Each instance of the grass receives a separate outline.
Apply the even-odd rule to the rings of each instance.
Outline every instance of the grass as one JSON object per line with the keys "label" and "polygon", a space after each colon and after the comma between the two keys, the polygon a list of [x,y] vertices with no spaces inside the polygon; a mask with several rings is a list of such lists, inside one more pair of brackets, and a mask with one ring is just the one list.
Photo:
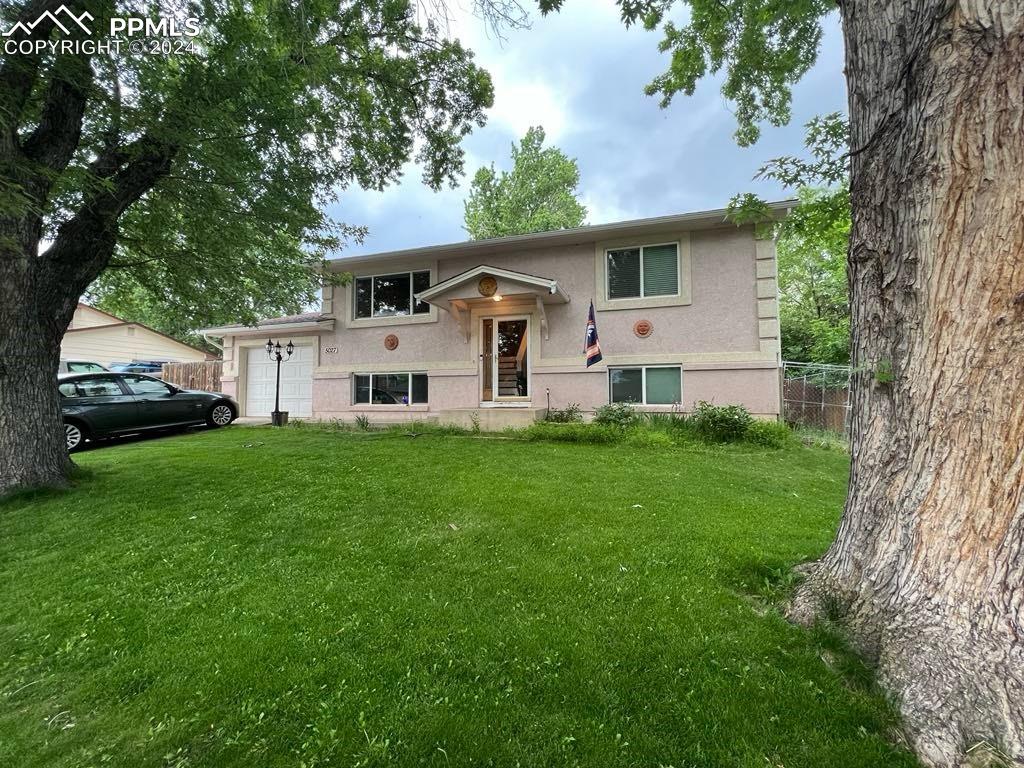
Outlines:
{"label": "grass", "polygon": [[913,758],[890,743],[896,720],[863,667],[828,633],[791,627],[756,595],[771,594],[793,563],[819,555],[831,538],[844,495],[848,466],[845,454],[802,448],[770,451],[747,447],[646,448],[484,439],[458,436],[232,428],[84,452],[80,485],[72,493],[28,495],[0,504],[0,766],[647,766],[757,768],[914,766]]}

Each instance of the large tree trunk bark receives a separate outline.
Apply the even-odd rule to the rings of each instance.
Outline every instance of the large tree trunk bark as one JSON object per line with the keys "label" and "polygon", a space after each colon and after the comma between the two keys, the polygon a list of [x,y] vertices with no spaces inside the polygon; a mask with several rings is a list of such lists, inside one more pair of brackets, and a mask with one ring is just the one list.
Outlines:
{"label": "large tree trunk bark", "polygon": [[23,294],[12,303],[0,304],[0,387],[0,497],[15,489],[37,487],[60,487],[66,485],[71,465],[66,448],[56,381],[61,337],[70,317],[62,324],[53,315],[53,308],[35,307]]}
{"label": "large tree trunk bark", "polygon": [[983,742],[1024,763],[1024,3],[1001,0],[934,0],[918,3],[848,0],[842,3],[851,122],[853,227],[849,257],[854,362],[851,487],[837,538],[794,597],[790,615],[806,623],[825,616],[841,619],[859,648],[877,661],[880,681],[895,696],[913,745],[927,765],[955,766],[972,745]]}
{"label": "large tree trunk bark", "polygon": [[[72,463],[68,457],[56,379],[62,339],[77,306],[80,297],[111,260],[116,241],[117,222],[97,205],[70,219],[59,228],[57,239],[44,254],[37,254],[41,221],[31,214],[20,219],[0,217],[0,341],[0,497],[21,489],[67,486]],[[169,165],[169,158],[155,164],[162,174]],[[19,233],[25,246],[10,248]]]}

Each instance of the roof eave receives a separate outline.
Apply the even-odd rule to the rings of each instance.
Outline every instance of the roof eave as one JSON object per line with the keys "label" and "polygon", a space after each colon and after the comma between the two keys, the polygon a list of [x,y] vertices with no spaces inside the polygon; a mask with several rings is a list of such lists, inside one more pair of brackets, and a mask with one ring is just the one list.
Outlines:
{"label": "roof eave", "polygon": [[[546,245],[570,245],[612,239],[618,234],[640,229],[655,231],[674,228],[697,229],[735,225],[727,220],[728,209],[718,209],[581,227],[482,240],[474,240],[339,258],[328,261],[328,267],[332,272],[347,271],[350,266],[370,262],[395,261],[428,258],[442,259],[473,255],[490,251],[542,247]],[[771,219],[776,220],[783,219],[798,202],[795,198],[767,203]]]}
{"label": "roof eave", "polygon": [[488,265],[479,265],[433,286],[421,292],[414,294],[415,300],[430,302],[432,298],[451,290],[460,285],[470,282],[480,275],[487,274],[547,290],[554,295],[558,290],[557,281]]}
{"label": "roof eave", "polygon": [[333,318],[326,318],[318,321],[306,321],[295,323],[286,323],[252,326],[231,326],[203,329],[199,331],[202,335],[222,338],[226,336],[249,335],[268,333],[272,334],[290,331],[327,330],[333,329],[335,321]]}

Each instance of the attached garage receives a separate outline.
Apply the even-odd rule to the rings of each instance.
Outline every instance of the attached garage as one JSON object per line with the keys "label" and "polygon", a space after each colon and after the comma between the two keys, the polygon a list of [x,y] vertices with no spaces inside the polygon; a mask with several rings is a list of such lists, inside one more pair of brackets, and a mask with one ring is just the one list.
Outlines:
{"label": "attached garage", "polygon": [[333,332],[335,320],[319,312],[301,314],[263,320],[257,326],[231,325],[201,330],[204,336],[221,338],[224,342],[224,371],[221,378],[221,388],[227,394],[237,398],[244,417],[269,418],[274,408],[276,361],[269,358],[265,347],[268,339],[285,346],[290,342],[295,344],[294,354],[281,363],[280,408],[294,418],[311,418],[313,414],[313,374],[320,361],[320,334]]}
{"label": "attached garage", "polygon": [[[312,413],[312,375],[315,364],[316,349],[311,343],[301,344],[296,340],[295,353],[281,364],[280,408],[292,417],[310,417]],[[264,346],[246,348],[244,416],[269,417],[274,408],[277,362],[269,358]]]}

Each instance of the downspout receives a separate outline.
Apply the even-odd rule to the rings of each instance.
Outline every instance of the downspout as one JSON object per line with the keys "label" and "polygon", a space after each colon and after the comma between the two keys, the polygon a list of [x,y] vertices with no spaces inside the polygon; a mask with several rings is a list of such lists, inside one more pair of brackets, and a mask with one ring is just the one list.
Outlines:
{"label": "downspout", "polygon": [[212,338],[205,333],[200,334],[204,340],[212,346],[213,346],[221,352],[222,358],[223,356],[224,349],[223,345],[212,340]]}

